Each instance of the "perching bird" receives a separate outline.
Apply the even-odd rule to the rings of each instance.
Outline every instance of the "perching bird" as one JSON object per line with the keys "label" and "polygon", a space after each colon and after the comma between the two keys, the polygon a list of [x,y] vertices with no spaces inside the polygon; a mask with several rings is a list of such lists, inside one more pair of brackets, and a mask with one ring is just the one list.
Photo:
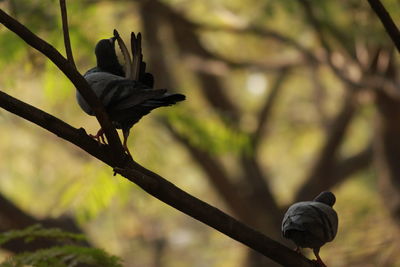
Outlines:
{"label": "perching bird", "polygon": [[319,255],[319,250],[325,243],[333,240],[337,234],[338,224],[338,217],[336,211],[332,208],[336,201],[335,195],[331,192],[326,191],[321,193],[312,201],[298,202],[289,207],[282,222],[282,233],[284,237],[293,241],[296,245],[296,251],[300,252],[300,247],[305,248],[312,248],[317,260],[316,262],[321,266],[326,266],[323,262]]}
{"label": "perching bird", "polygon": [[[97,62],[97,66],[87,71],[84,75],[84,77],[92,89],[99,98],[115,127],[122,130],[124,138],[123,145],[128,154],[127,141],[131,127],[141,119],[142,117],[158,107],[173,105],[180,101],[185,100],[185,96],[181,94],[168,94],[166,89],[152,89],[153,83],[152,75],[144,72],[145,64],[141,61],[138,80],[134,80],[125,78],[125,73],[122,67],[119,63],[115,50],[115,41],[118,37],[115,36],[109,39],[100,40],[96,46],[95,51]],[[77,101],[81,108],[89,115],[94,115],[92,110],[77,90]],[[101,128],[98,133],[93,137],[99,140],[103,140],[103,132]]]}

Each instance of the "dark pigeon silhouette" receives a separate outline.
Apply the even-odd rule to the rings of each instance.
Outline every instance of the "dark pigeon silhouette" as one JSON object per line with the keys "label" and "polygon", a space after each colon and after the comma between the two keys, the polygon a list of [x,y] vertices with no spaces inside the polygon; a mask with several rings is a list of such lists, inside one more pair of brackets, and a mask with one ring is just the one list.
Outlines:
{"label": "dark pigeon silhouette", "polygon": [[[171,94],[167,93],[167,89],[153,89],[154,80],[151,74],[145,72],[146,64],[140,60],[137,65],[140,69],[131,70],[137,73],[136,80],[128,78],[122,66],[119,62],[115,50],[115,42],[119,36],[115,36],[109,39],[100,40],[97,44],[95,50],[97,65],[85,73],[84,77],[100,100],[103,104],[111,120],[117,129],[122,129],[124,138],[123,145],[128,154],[130,154],[127,145],[127,139],[131,128],[135,124],[144,116],[148,114],[154,109],[164,106],[170,106],[176,104],[177,102],[185,100],[185,96],[181,94]],[[81,108],[89,115],[94,115],[93,111],[77,90],[77,101]],[[92,137],[104,143],[103,132],[101,128],[96,135]],[[130,61],[127,65],[131,64]]]}
{"label": "dark pigeon silhouette", "polygon": [[300,248],[312,248],[317,259],[316,263],[320,266],[326,266],[323,262],[319,255],[320,248],[327,242],[331,241],[336,237],[338,226],[338,217],[336,211],[332,208],[336,201],[336,199],[333,193],[325,191],[321,193],[312,201],[298,202],[289,207],[282,222],[282,233],[284,237],[293,241],[296,245],[296,251],[300,252]]}
{"label": "dark pigeon silhouette", "polygon": [[87,71],[84,75],[87,75],[96,72],[107,72],[115,75],[124,77],[125,73],[122,66],[119,62],[115,50],[115,42],[118,37],[114,37],[107,39],[103,39],[98,42],[95,48],[95,53],[97,62],[95,67]]}

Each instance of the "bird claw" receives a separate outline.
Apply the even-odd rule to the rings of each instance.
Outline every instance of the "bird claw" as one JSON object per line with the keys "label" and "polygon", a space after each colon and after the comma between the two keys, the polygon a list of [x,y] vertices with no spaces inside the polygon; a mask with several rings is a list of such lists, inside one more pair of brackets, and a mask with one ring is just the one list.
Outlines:
{"label": "bird claw", "polygon": [[130,156],[128,157],[132,158],[132,156],[128,148],[127,143],[127,136],[124,135],[123,147],[127,156]]}
{"label": "bird claw", "polygon": [[132,158],[132,156],[127,146],[123,146],[126,154],[131,158]]}
{"label": "bird claw", "polygon": [[97,133],[96,135],[89,134],[89,136],[96,140],[100,145],[106,144],[104,136],[104,132],[103,129],[100,129]]}
{"label": "bird claw", "polygon": [[[104,137],[104,133],[103,129],[100,129],[97,133],[96,135],[89,134],[90,137],[96,140],[99,144],[100,145],[105,145],[107,144]],[[132,156],[128,148],[127,144],[127,140],[129,133],[130,132],[125,132],[124,135],[123,147],[126,155],[132,158]]]}

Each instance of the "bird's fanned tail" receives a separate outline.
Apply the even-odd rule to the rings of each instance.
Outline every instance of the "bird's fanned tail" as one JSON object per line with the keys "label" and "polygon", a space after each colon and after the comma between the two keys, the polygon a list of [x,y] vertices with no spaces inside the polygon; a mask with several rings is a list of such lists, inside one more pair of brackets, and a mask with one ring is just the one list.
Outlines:
{"label": "bird's fanned tail", "polygon": [[[116,128],[122,129],[124,138],[123,145],[127,153],[130,154],[127,145],[127,141],[131,127],[136,123],[144,116],[148,114],[154,109],[161,107],[174,105],[178,102],[185,100],[185,95],[174,93],[176,94],[167,93],[167,89],[154,89],[154,76],[150,73],[146,72],[146,64],[143,60],[141,42],[142,38],[140,33],[131,35],[131,46],[132,58],[117,30],[114,30],[114,35],[112,38],[100,40],[96,46],[95,51],[97,62],[97,66],[91,69],[85,73],[84,77],[94,92],[99,98]],[[77,99],[80,106],[87,114],[94,115],[94,113],[83,97],[77,91]],[[115,41],[117,41],[125,60],[125,71],[119,62],[115,50]],[[102,139],[102,129],[93,137],[101,142]]]}

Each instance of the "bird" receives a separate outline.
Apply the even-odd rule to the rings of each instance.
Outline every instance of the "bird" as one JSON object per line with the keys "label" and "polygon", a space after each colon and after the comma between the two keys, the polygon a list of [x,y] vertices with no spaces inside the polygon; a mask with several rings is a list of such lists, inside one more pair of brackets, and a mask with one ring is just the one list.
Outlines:
{"label": "bird", "polygon": [[316,263],[320,266],[327,267],[319,255],[320,248],[326,243],[332,241],[336,236],[338,228],[338,216],[333,207],[336,201],[336,196],[331,192],[325,191],[321,193],[311,201],[305,201],[296,203],[290,206],[284,216],[281,229],[283,237],[292,240],[296,245],[296,251],[300,253],[300,248],[312,248],[315,256],[316,256]]}
{"label": "bird", "polygon": [[[142,61],[142,57],[139,57],[139,62],[136,69],[132,69],[128,68],[128,72],[124,70],[118,59],[115,49],[115,41],[121,38],[114,30],[114,36],[108,39],[102,39],[95,46],[96,66],[88,70],[83,76],[102,103],[113,124],[117,129],[121,129],[123,133],[123,146],[126,152],[130,155],[127,145],[127,141],[131,128],[144,116],[148,114],[154,109],[164,106],[170,106],[186,99],[184,94],[176,94],[167,93],[167,89],[153,89],[154,79],[151,74],[145,72],[146,64]],[[82,110],[89,115],[95,115],[93,111],[81,95],[77,90],[76,97],[77,101]],[[96,135],[90,135],[101,143],[105,143],[103,129],[100,129]],[[132,66],[132,62],[125,62],[127,66]],[[136,73],[135,78],[130,74],[134,72]],[[140,43],[141,39],[132,41]],[[127,60],[126,55],[123,56]]]}

